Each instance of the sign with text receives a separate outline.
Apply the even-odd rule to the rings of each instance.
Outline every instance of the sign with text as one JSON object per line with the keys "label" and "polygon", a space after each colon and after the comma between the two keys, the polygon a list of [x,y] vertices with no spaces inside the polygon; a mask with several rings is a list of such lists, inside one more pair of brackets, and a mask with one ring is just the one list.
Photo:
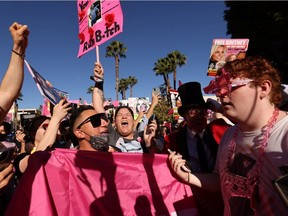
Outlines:
{"label": "sign with text", "polygon": [[246,57],[246,53],[248,49],[248,47],[249,39],[214,39],[212,43],[212,46],[210,54],[207,76],[216,76],[217,72],[217,70],[223,66],[226,62],[235,60],[236,59],[241,59]]}
{"label": "sign with text", "polygon": [[100,45],[123,31],[123,15],[121,7],[119,0],[93,0],[95,1],[87,0],[85,1],[81,0],[77,0],[77,1],[79,32],[78,39],[79,37],[80,43],[78,57],[80,57],[95,47]]}

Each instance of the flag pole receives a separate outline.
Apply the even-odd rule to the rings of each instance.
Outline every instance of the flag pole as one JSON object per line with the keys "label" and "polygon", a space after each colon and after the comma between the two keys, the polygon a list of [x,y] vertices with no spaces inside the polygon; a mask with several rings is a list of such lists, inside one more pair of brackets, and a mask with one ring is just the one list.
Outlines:
{"label": "flag pole", "polygon": [[99,63],[99,47],[100,46],[96,45],[96,62]]}

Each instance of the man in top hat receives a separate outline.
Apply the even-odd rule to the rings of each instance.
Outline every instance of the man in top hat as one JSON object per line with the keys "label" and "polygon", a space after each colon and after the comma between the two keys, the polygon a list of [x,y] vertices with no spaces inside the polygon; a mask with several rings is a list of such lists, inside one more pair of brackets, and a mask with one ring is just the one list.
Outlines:
{"label": "man in top hat", "polygon": [[[164,146],[164,152],[168,152],[168,150],[179,152],[188,163],[187,164],[193,173],[208,173],[213,171],[216,159],[219,141],[216,137],[222,136],[229,126],[223,119],[217,119],[208,124],[207,121],[208,114],[207,112],[208,106],[203,97],[200,83],[196,82],[189,82],[181,85],[178,89],[178,91],[182,104],[178,109],[178,113],[184,118],[186,124],[182,129],[165,137]],[[199,190],[192,188],[196,199],[196,202],[200,215],[211,215],[209,211],[213,211],[213,216],[218,211],[210,206],[205,206],[205,203],[210,203],[205,201],[203,197],[199,199]],[[214,196],[208,195],[209,199]],[[214,204],[215,200],[213,200]]]}

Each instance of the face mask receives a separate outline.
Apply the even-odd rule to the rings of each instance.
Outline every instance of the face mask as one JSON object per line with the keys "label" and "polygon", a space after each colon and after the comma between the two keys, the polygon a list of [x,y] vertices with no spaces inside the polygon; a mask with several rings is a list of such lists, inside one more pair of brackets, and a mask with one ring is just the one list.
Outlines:
{"label": "face mask", "polygon": [[109,135],[92,135],[94,136],[90,136],[90,140],[89,142],[94,149],[101,151],[107,152],[109,148]]}

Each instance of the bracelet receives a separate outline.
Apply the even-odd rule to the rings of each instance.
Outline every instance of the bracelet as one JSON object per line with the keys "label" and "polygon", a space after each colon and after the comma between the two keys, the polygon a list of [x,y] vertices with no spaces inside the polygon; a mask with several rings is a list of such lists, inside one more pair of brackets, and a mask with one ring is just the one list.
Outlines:
{"label": "bracelet", "polygon": [[24,54],[20,54],[20,53],[15,51],[15,50],[12,49],[12,52],[19,56],[23,59],[25,58],[25,52]]}
{"label": "bracelet", "polygon": [[188,171],[188,184],[190,184],[190,173]]}
{"label": "bracelet", "polygon": [[95,75],[94,76],[90,76],[90,79],[93,81],[98,82],[102,82],[105,80],[103,78]]}

